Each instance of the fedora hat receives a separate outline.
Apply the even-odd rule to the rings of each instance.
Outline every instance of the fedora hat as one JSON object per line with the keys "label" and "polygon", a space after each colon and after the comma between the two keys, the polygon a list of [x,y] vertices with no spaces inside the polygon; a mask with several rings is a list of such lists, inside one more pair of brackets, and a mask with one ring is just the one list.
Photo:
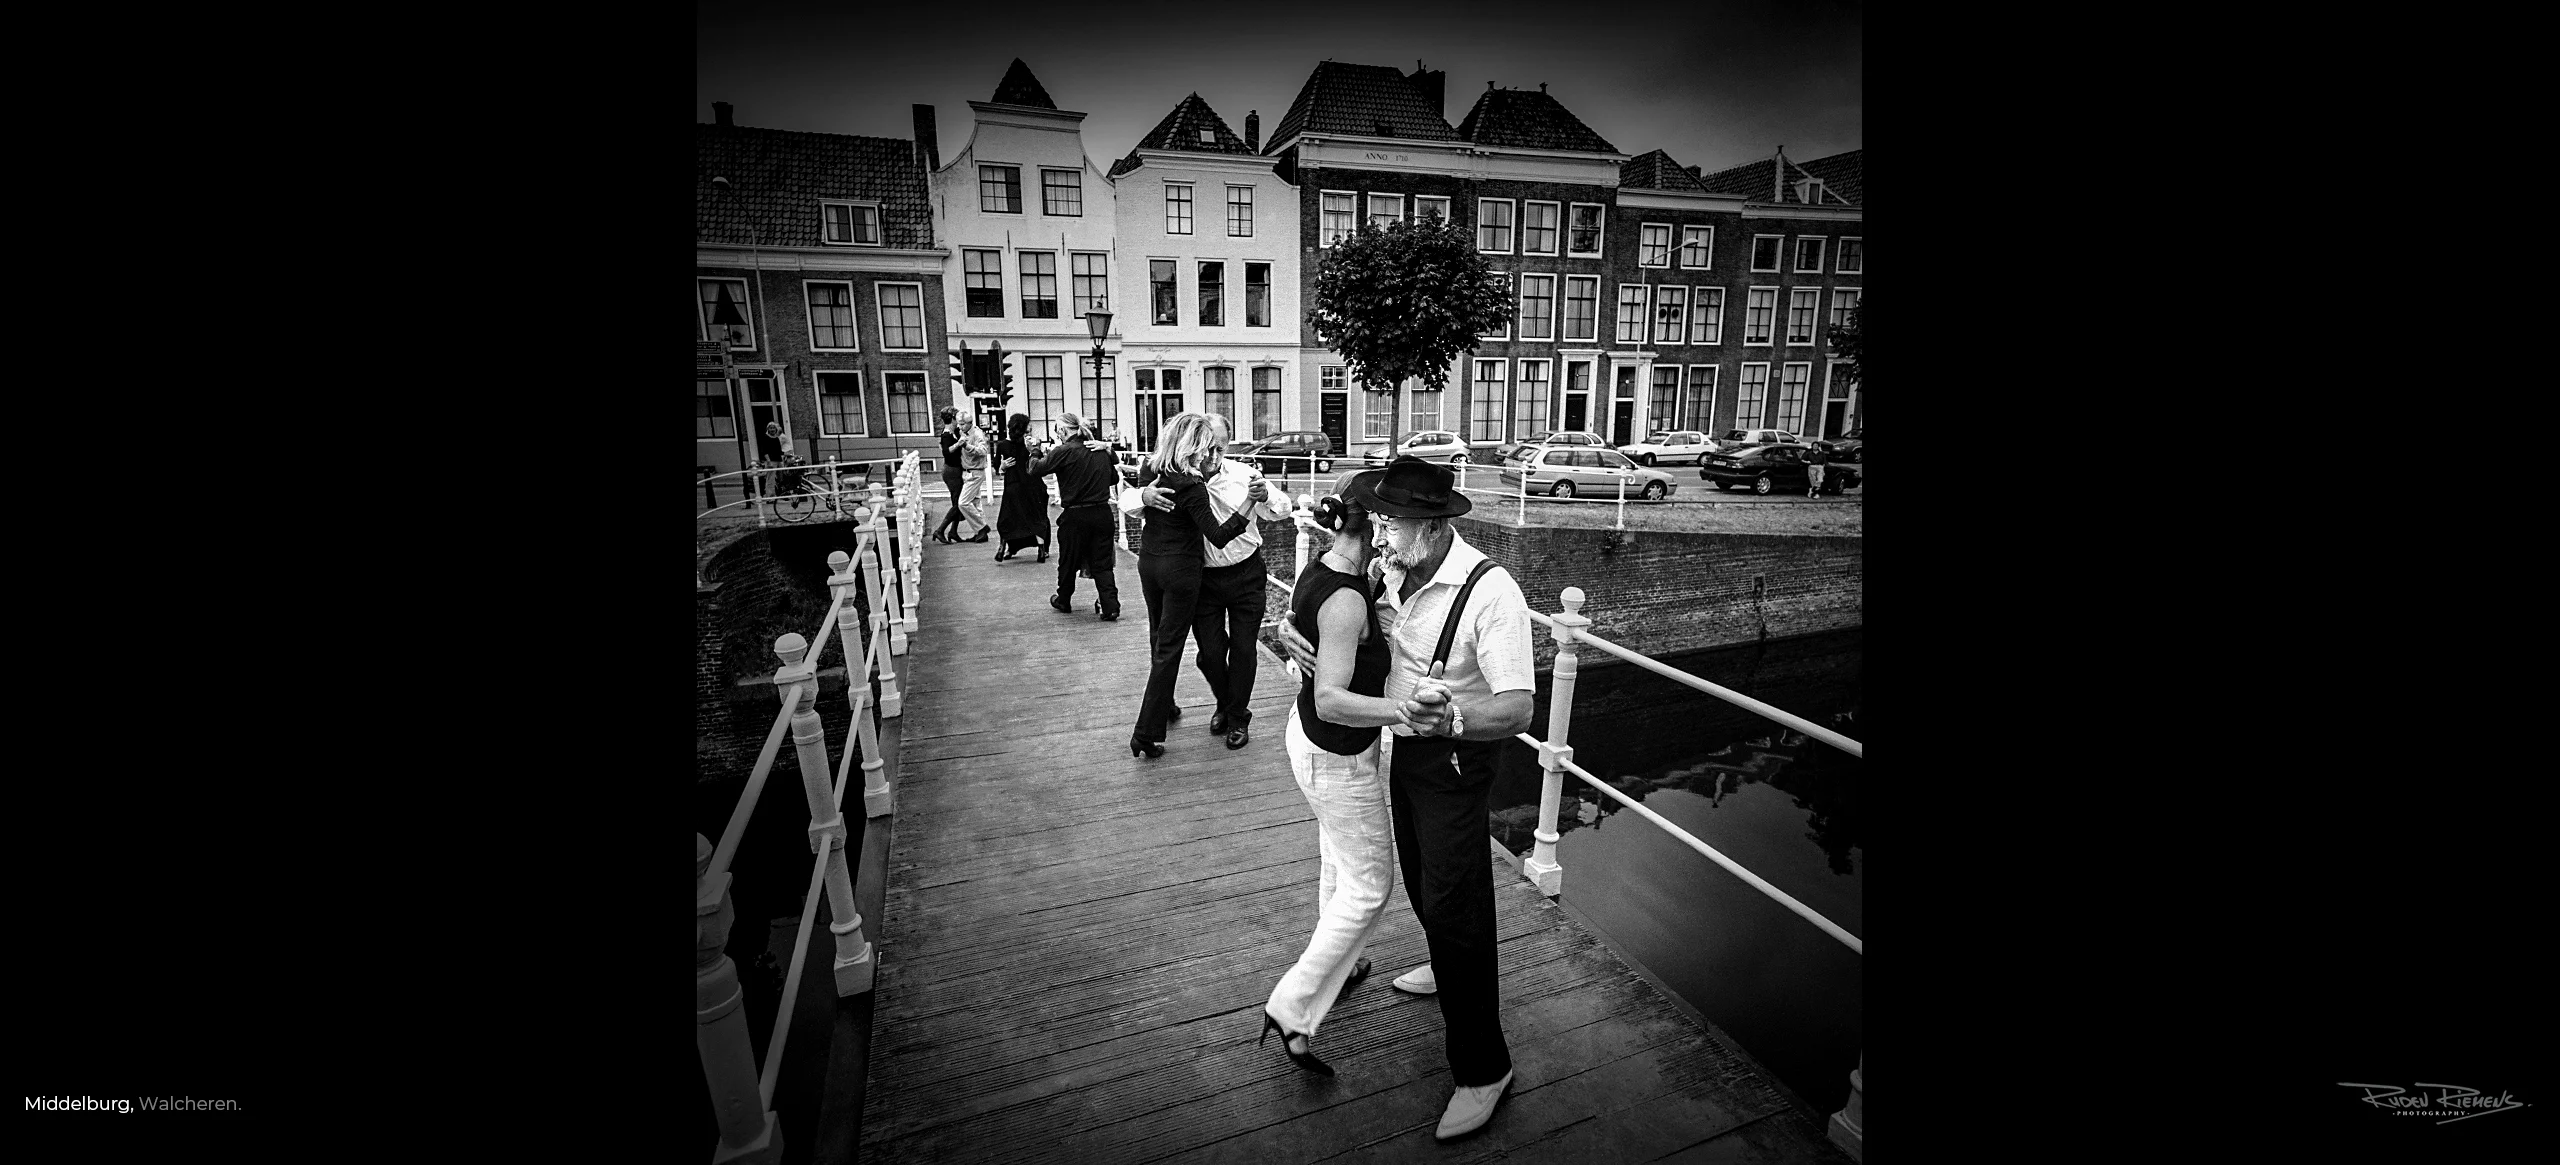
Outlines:
{"label": "fedora hat", "polygon": [[1472,501],[1455,489],[1455,475],[1447,466],[1406,455],[1397,457],[1374,476],[1366,473],[1354,480],[1344,498],[1376,514],[1406,518],[1445,518],[1469,513]]}

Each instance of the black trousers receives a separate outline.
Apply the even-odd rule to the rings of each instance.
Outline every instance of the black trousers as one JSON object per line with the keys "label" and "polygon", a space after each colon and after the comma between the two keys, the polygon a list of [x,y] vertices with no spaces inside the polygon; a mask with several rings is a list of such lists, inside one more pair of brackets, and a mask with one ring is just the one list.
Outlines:
{"label": "black trousers", "polygon": [[1162,742],[1174,700],[1173,693],[1183,649],[1191,631],[1200,590],[1203,561],[1196,555],[1141,555],[1137,572],[1149,616],[1151,667],[1134,734],[1147,742]]}
{"label": "black trousers", "polygon": [[1447,739],[1398,736],[1394,741],[1388,781],[1395,842],[1406,893],[1424,929],[1444,1024],[1445,1051],[1456,1086],[1482,1086],[1498,1081],[1513,1068],[1500,1023],[1491,854],[1487,821],[1495,742],[1459,742]]}
{"label": "black trousers", "polygon": [[1258,629],[1266,611],[1268,570],[1259,552],[1241,562],[1225,567],[1202,567],[1198,599],[1191,624],[1199,668],[1230,727],[1247,723],[1252,715],[1248,709],[1258,666]]}
{"label": "black trousers", "polygon": [[935,532],[952,529],[964,516],[958,505],[963,488],[963,474],[954,463],[941,474],[952,505]]}
{"label": "black trousers", "polygon": [[1121,606],[1115,577],[1116,557],[1114,521],[1115,511],[1107,503],[1080,505],[1062,510],[1057,521],[1058,598],[1072,607],[1078,569],[1088,570],[1093,578],[1099,613],[1117,616]]}

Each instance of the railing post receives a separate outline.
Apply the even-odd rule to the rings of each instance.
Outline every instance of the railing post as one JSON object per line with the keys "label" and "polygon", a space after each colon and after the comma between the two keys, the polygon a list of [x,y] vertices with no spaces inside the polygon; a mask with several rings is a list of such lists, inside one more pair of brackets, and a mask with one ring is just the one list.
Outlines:
{"label": "railing post", "polygon": [[1559,596],[1563,610],[1553,618],[1550,628],[1558,648],[1552,671],[1550,706],[1544,738],[1537,748],[1543,775],[1534,850],[1522,870],[1543,894],[1553,898],[1561,893],[1561,868],[1555,852],[1559,838],[1558,819],[1566,763],[1574,754],[1569,742],[1572,702],[1579,669],[1575,633],[1592,623],[1579,612],[1587,597],[1579,587],[1566,587]]}
{"label": "railing post", "polygon": [[[871,553],[861,553],[859,580],[872,610],[865,662],[866,672],[876,672],[880,683],[880,712],[883,717],[896,718],[902,714],[902,701],[895,668],[890,653],[885,650],[890,627],[885,609],[885,583],[876,559]],[[849,569],[845,582],[848,588],[856,582]]]}
{"label": "railing post", "polygon": [[1622,475],[1617,478],[1617,492],[1616,529],[1624,531],[1624,506],[1626,498],[1626,478]]}
{"label": "railing post", "polygon": [[1520,474],[1516,521],[1520,524],[1525,526],[1526,499],[1528,495],[1528,487],[1529,469],[1525,459],[1521,465]]}
{"label": "railing post", "polygon": [[[907,625],[893,567],[890,534],[880,510],[872,509],[864,519],[865,508],[856,508],[857,521],[872,534],[863,566],[873,576],[878,606],[875,612],[875,626],[885,628],[887,636],[887,654],[892,657],[906,654],[908,647]],[[895,679],[891,661],[885,657],[880,663],[885,682]],[[895,715],[886,711],[886,699],[884,694],[884,714]]]}
{"label": "railing post", "polygon": [[713,1164],[780,1162],[784,1141],[774,1113],[763,1106],[735,963],[723,952],[735,914],[727,889],[731,875],[725,869],[714,877],[708,873],[715,847],[697,833],[697,1041],[720,1133]]}
{"label": "railing post", "polygon": [[870,946],[864,937],[845,858],[847,832],[835,799],[827,761],[823,725],[815,710],[816,689],[815,660],[807,658],[807,643],[798,633],[786,633],[776,641],[774,650],[783,663],[774,677],[781,698],[792,703],[791,733],[812,818],[809,833],[812,853],[825,854],[824,886],[831,908],[836,947],[833,969],[838,997],[856,994],[872,988],[874,963]]}
{"label": "railing post", "polygon": [[1863,1054],[1861,1051],[1858,1068],[1850,1074],[1851,1090],[1847,1098],[1844,1109],[1831,1115],[1829,1119],[1829,1139],[1856,1160],[1863,1161],[1862,1090]]}

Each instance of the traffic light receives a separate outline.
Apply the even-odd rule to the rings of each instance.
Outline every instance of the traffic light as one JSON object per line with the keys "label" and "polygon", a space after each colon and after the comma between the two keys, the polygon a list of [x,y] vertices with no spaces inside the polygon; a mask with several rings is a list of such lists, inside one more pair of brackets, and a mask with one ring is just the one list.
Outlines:
{"label": "traffic light", "polygon": [[999,414],[1003,413],[1013,394],[1014,385],[1013,374],[1000,356],[995,358],[995,382],[991,386],[995,400],[995,406]]}
{"label": "traffic light", "polygon": [[973,375],[974,362],[967,345],[964,341],[959,347],[959,353],[952,357],[952,368],[951,377],[958,384],[959,392],[963,394],[972,393],[977,386]]}

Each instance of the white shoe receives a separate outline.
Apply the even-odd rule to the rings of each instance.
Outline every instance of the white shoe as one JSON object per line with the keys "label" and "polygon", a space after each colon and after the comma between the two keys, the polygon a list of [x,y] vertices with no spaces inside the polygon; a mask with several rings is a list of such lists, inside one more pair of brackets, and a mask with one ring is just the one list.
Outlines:
{"label": "white shoe", "polygon": [[1409,971],[1392,981],[1391,987],[1405,993],[1428,996],[1437,993],[1436,979],[1430,965],[1426,963]]}
{"label": "white shoe", "polygon": [[1488,1122],[1504,1097],[1516,1074],[1515,1070],[1494,1083],[1478,1086],[1456,1088],[1435,1131],[1435,1138],[1443,1142],[1477,1131]]}

